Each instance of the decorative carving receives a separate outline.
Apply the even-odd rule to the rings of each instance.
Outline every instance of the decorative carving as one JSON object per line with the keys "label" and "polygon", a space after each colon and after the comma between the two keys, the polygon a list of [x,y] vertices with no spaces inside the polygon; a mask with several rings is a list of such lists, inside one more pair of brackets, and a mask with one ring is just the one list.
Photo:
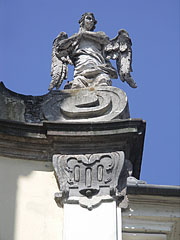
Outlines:
{"label": "decorative carving", "polygon": [[62,120],[71,121],[99,121],[117,119],[126,119],[130,117],[128,103],[126,94],[120,89],[112,87],[104,87],[98,86],[100,87],[92,88],[80,89],[74,90],[72,89],[64,91],[61,95],[57,94],[51,98],[42,105],[43,114],[47,120],[52,120],[54,119],[64,121]]}
{"label": "decorative carving", "polygon": [[[66,88],[80,88],[100,86],[109,86],[112,84],[111,79],[118,79],[117,71],[123,83],[125,80],[132,88],[136,88],[137,86],[129,73],[133,71],[131,65],[132,59],[131,40],[128,34],[125,30],[119,30],[118,35],[114,39],[110,40],[108,36],[103,32],[93,32],[97,22],[94,17],[93,13],[84,13],[79,21],[80,25],[79,32],[68,38],[68,36],[65,32],[61,32],[53,42],[52,59],[51,72],[52,80],[48,90],[52,90],[55,86],[57,90],[61,85],[64,79],[67,79],[68,64],[74,65],[74,79],[66,85]],[[117,70],[111,65],[110,59],[116,60]]]}
{"label": "decorative carving", "polygon": [[126,184],[127,172],[125,167],[124,152],[120,151],[121,152],[101,153],[94,154],[76,155],[53,155],[53,164],[57,181],[59,186],[60,192],[55,194],[55,199],[58,204],[62,206],[64,202],[78,201],[80,205],[89,209],[92,209],[92,207],[98,205],[102,201],[109,201],[115,199],[120,202],[123,202],[126,192]]}
{"label": "decorative carving", "polygon": [[87,121],[95,122],[100,121],[109,121],[113,119],[126,119],[130,117],[129,112],[127,97],[125,93],[120,89],[113,87],[106,87],[100,86],[95,88],[75,89],[71,89],[59,91],[52,91],[45,95],[39,96],[35,96],[23,95],[15,93],[7,89],[1,81],[0,86],[0,108],[1,106],[0,117],[1,119],[5,119],[18,121],[32,123],[39,123],[45,120],[50,121],[72,121],[76,122]]}

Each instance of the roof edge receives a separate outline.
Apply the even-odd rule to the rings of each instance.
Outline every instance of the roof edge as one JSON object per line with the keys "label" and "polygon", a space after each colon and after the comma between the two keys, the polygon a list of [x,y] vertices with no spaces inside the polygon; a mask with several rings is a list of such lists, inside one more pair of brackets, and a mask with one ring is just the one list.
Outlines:
{"label": "roof edge", "polygon": [[180,186],[168,185],[162,185],[144,184],[129,184],[127,187],[127,194],[142,195],[153,195],[175,197],[180,197]]}

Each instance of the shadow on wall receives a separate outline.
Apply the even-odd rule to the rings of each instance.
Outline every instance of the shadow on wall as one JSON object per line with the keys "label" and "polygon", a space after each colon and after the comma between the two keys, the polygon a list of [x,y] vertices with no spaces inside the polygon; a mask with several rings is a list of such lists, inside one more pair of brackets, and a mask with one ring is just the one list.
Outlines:
{"label": "shadow on wall", "polygon": [[[53,198],[54,192],[58,190],[55,188],[57,188],[55,180],[51,163],[36,161],[13,159],[8,158],[4,157],[0,157],[0,240],[12,240],[35,239],[34,236],[38,237],[38,231],[36,231],[37,228],[41,229],[40,222],[47,225],[46,219],[48,216],[48,210],[52,212],[52,216],[54,212],[59,212]],[[50,205],[49,209],[46,208]],[[46,199],[42,201],[46,196]]]}

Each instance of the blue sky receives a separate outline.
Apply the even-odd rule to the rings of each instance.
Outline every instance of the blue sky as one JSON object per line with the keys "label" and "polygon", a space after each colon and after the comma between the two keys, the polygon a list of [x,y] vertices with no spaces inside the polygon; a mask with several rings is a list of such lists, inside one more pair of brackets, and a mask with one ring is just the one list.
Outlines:
{"label": "blue sky", "polygon": [[[141,178],[151,184],[180,185],[180,131],[179,127],[180,117],[180,55],[180,41],[179,0],[128,0],[124,1],[118,0],[111,1],[93,0],[89,1],[36,0],[0,0],[0,27],[1,31],[0,42],[0,81],[3,81],[6,87],[15,92],[27,95],[42,95],[48,92],[48,87],[51,80],[50,73],[52,43],[54,38],[62,31],[66,31],[69,36],[78,31],[79,26],[78,21],[84,12],[93,12],[98,22],[97,24],[96,31],[103,31],[111,38],[115,37],[119,29],[125,28],[129,33],[133,44],[133,71],[132,76],[138,85],[138,89],[131,89],[127,84],[123,83],[119,80],[113,80],[113,85],[122,89],[127,93],[130,108],[131,118],[141,118],[147,121],[147,125],[141,174]],[[72,81],[72,74],[73,70],[71,67],[68,79]]]}

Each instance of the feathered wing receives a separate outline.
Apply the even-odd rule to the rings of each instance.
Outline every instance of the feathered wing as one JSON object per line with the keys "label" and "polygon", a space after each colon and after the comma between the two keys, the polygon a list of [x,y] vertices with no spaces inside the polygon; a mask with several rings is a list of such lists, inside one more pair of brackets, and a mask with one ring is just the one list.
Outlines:
{"label": "feathered wing", "polygon": [[49,86],[48,90],[51,90],[56,87],[56,89],[59,89],[64,79],[67,79],[68,67],[68,58],[67,53],[65,54],[61,53],[59,56],[59,53],[57,51],[58,43],[63,40],[68,38],[67,34],[65,32],[61,32],[58,36],[54,41],[53,43],[52,54],[51,74],[52,78],[51,82]]}
{"label": "feathered wing", "polygon": [[108,45],[105,50],[106,50],[107,54],[107,58],[115,59],[119,76],[120,76],[121,81],[126,81],[132,88],[136,88],[137,86],[135,82],[132,78],[130,73],[132,72],[132,66],[131,68],[132,60],[132,53],[131,44],[132,46],[131,40],[127,32],[128,31],[122,30],[119,31],[117,36],[113,39],[112,39]]}

